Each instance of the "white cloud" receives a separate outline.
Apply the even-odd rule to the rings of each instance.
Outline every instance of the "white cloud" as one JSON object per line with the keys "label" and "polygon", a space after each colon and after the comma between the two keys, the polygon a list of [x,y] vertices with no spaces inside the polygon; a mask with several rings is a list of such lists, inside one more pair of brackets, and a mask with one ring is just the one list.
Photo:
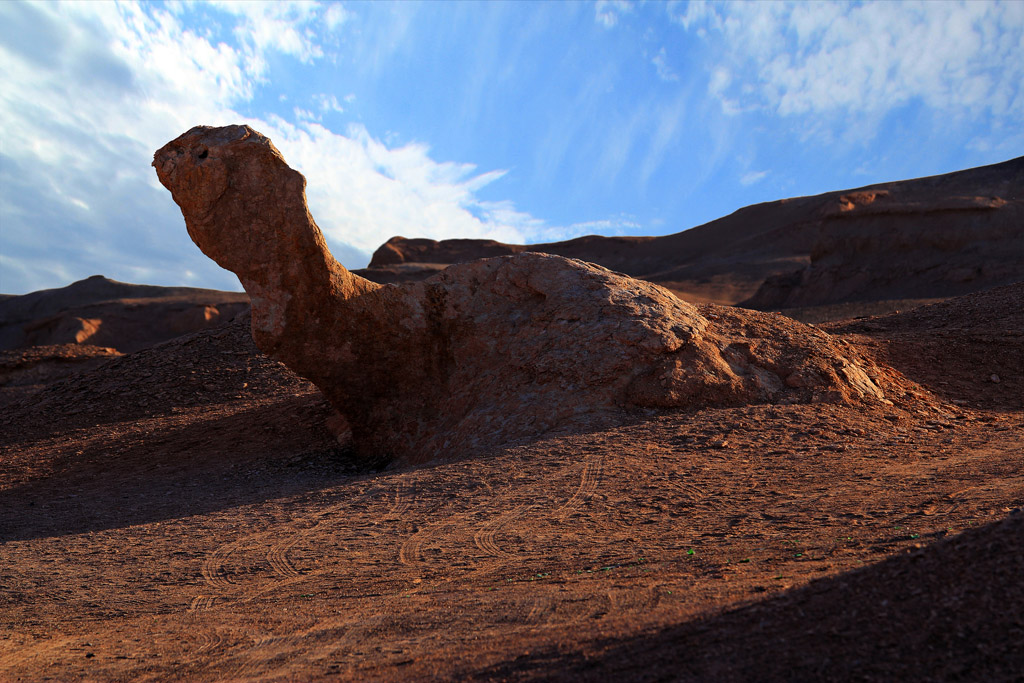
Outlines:
{"label": "white cloud", "polygon": [[660,79],[667,82],[679,82],[679,75],[667,64],[667,56],[665,47],[661,47],[657,55],[650,61],[655,65],[657,73]]}
{"label": "white cloud", "polygon": [[517,242],[543,230],[545,224],[515,210],[511,204],[479,201],[472,193],[501,176],[500,172],[477,174],[471,164],[438,163],[430,160],[428,148],[417,143],[392,150],[372,137],[363,126],[352,126],[346,135],[339,135],[317,124],[292,124],[275,118],[262,126],[288,161],[307,176],[307,191],[311,210],[330,242],[344,242],[368,253],[392,235],[418,236],[439,239],[469,236]]}
{"label": "white cloud", "polygon": [[670,20],[680,25],[688,31],[692,25],[698,25],[710,22],[714,23],[718,16],[706,0],[672,0],[665,5]]}
{"label": "white cloud", "polygon": [[750,171],[741,176],[740,181],[741,185],[748,186],[755,184],[764,178],[768,175],[768,171]]}
{"label": "white cloud", "polygon": [[721,96],[729,86],[732,80],[732,76],[729,70],[720,66],[713,69],[708,88],[709,93],[716,96]]}
{"label": "white cloud", "polygon": [[[344,113],[345,110],[338,100],[336,95],[320,93],[313,96],[313,99],[321,112],[327,112]],[[347,98],[354,97],[350,95],[344,99],[351,101]]]}
{"label": "white cloud", "polygon": [[344,27],[351,19],[312,3],[229,3],[201,8],[227,11],[227,25],[238,39],[235,47],[186,29],[182,15],[188,5],[164,11],[153,5],[92,3],[40,4],[0,3],[0,60],[5,66],[5,86],[0,92],[0,207],[5,223],[0,235],[0,291],[23,291],[54,286],[95,273],[150,283],[237,287],[237,281],[199,253],[189,241],[178,210],[149,167],[154,150],[196,124],[248,123],[271,137],[291,165],[307,175],[310,206],[337,257],[350,268],[363,266],[374,248],[395,234],[435,237],[484,237],[518,242],[545,238],[550,227],[506,202],[480,201],[474,193],[502,176],[503,171],[479,172],[471,164],[434,162],[424,144],[390,148],[358,125],[340,135],[317,122],[324,112],[344,110],[336,95],[322,95],[309,107],[295,107],[292,122],[267,114],[254,118],[240,114],[268,72],[268,55],[281,52],[301,61],[315,60],[324,52],[308,33],[316,21]]}
{"label": "white cloud", "polygon": [[[708,89],[728,110],[754,103],[783,115],[859,116],[870,123],[893,108],[917,102],[936,110],[1021,120],[1024,115],[1024,2],[963,2],[759,3],[687,4],[685,14],[680,7],[669,8],[671,18],[687,30],[704,32],[718,52],[718,63]],[[719,76],[729,72],[731,80]]]}
{"label": "white cloud", "polygon": [[333,2],[326,11],[323,16],[323,20],[329,30],[334,30],[344,23],[348,21],[351,17],[350,13],[346,10],[340,2]]}
{"label": "white cloud", "polygon": [[595,20],[606,28],[611,28],[616,25],[620,16],[629,13],[633,11],[632,3],[625,0],[598,0],[595,4]]}
{"label": "white cloud", "polygon": [[221,0],[210,4],[220,10],[240,17],[242,21],[236,25],[234,33],[250,59],[257,60],[256,64],[262,64],[263,55],[270,50],[293,56],[306,63],[323,56],[322,48],[313,37],[312,24],[319,19],[323,18],[323,25],[333,31],[348,18],[343,8],[329,8],[324,12],[318,3],[280,0],[271,3],[261,0]]}

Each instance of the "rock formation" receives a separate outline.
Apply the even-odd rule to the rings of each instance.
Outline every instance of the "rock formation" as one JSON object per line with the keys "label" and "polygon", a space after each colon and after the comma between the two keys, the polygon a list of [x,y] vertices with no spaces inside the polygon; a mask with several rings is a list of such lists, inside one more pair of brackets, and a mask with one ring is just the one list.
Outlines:
{"label": "rock formation", "polygon": [[237,274],[252,300],[252,332],[259,347],[317,385],[349,424],[355,449],[369,457],[396,457],[410,463],[472,452],[535,436],[557,427],[596,424],[630,409],[681,408],[766,402],[883,400],[877,368],[849,353],[824,333],[777,316],[712,306],[695,307],[656,285],[626,277],[596,265],[552,255],[525,253],[458,264],[425,281],[403,285],[379,285],[350,273],[333,259],[306,205],[303,177],[288,166],[268,138],[246,126],[215,128],[199,126],[164,146],[154,156],[156,172],[182,210],[190,236],[208,257]]}

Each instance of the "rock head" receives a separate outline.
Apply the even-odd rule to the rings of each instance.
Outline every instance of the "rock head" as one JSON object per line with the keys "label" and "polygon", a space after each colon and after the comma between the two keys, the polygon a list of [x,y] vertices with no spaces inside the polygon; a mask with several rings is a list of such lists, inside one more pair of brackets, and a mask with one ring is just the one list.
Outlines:
{"label": "rock head", "polygon": [[156,152],[153,166],[181,209],[190,235],[207,256],[236,273],[252,300],[253,336],[259,347],[317,385],[350,426],[355,450],[368,457],[418,462],[475,452],[533,437],[559,427],[592,425],[620,417],[626,411],[650,408],[685,408],[767,402],[884,400],[876,380],[878,369],[846,351],[826,334],[779,316],[714,306],[693,306],[660,287],[581,261],[537,253],[522,253],[455,265],[420,283],[380,286],[350,273],[333,259],[306,205],[303,177],[288,166],[268,138],[244,125],[219,128],[195,127]]}

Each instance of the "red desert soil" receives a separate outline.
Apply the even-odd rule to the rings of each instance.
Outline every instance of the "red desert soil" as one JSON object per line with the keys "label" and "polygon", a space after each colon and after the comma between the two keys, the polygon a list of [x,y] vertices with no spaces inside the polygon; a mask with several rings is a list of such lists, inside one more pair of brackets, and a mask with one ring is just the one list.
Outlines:
{"label": "red desert soil", "polygon": [[0,680],[581,680],[1018,680],[1024,665],[1024,374],[1024,283],[898,314],[819,327],[892,369],[886,391],[893,404],[757,406],[643,413],[600,431],[556,433],[471,458],[417,467],[380,470],[382,463],[354,462],[324,426],[331,412],[316,390],[255,350],[246,317],[108,361],[12,401],[0,419]]}

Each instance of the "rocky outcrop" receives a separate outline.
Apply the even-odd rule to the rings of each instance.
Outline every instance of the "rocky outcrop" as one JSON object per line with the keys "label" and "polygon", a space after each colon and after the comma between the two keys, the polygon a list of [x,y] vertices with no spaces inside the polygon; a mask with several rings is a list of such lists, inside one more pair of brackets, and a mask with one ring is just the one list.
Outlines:
{"label": "rocky outcrop", "polygon": [[773,402],[882,400],[880,371],[821,332],[778,316],[686,303],[660,287],[581,261],[535,252],[458,264],[422,282],[381,286],[350,273],[333,259],[306,205],[303,177],[288,166],[268,138],[246,126],[215,128],[199,126],[164,146],[153,158],[157,174],[181,208],[190,236],[208,257],[237,274],[252,300],[252,332],[258,347],[317,385],[348,423],[356,450],[370,458],[397,457],[409,462],[459,455],[533,437],[559,427],[592,424],[620,416],[623,410]]}
{"label": "rocky outcrop", "polygon": [[512,255],[529,249],[520,245],[509,245],[492,240],[474,239],[453,239],[438,241],[421,238],[413,239],[397,236],[390,239],[375,251],[369,264],[370,268],[396,265],[406,263],[422,263],[449,264],[499,256]]}

